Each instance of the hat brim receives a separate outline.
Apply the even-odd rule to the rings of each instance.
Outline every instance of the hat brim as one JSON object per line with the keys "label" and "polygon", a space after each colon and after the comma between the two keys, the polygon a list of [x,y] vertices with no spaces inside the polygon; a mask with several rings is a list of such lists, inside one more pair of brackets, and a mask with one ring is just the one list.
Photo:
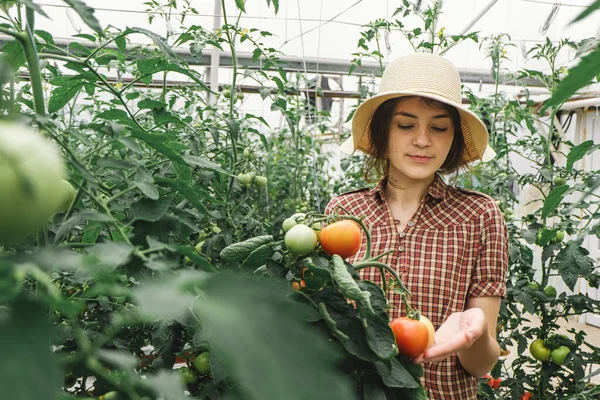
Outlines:
{"label": "hat brim", "polygon": [[347,154],[352,154],[355,150],[359,150],[369,154],[370,150],[365,135],[368,131],[372,117],[375,111],[381,104],[390,99],[402,97],[414,96],[425,97],[447,104],[456,108],[461,117],[461,122],[465,144],[464,162],[468,163],[476,160],[489,161],[495,157],[495,153],[492,148],[488,145],[488,133],[485,125],[477,115],[463,106],[450,101],[445,97],[433,94],[418,92],[401,91],[403,92],[387,92],[375,95],[363,102],[356,110],[352,120],[352,136],[341,144],[340,150]]}

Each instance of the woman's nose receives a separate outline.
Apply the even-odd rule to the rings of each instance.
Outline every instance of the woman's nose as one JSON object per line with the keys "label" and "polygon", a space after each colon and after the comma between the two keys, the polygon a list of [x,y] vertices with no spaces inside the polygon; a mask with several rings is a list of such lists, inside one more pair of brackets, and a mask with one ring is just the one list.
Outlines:
{"label": "woman's nose", "polygon": [[431,143],[431,138],[429,130],[427,126],[423,126],[416,129],[415,136],[413,139],[413,143],[417,146],[422,147],[429,146]]}

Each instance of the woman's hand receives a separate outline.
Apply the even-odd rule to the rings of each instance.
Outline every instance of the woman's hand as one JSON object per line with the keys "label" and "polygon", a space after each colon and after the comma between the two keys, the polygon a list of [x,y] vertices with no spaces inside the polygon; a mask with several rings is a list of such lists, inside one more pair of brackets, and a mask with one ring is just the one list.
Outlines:
{"label": "woman's hand", "polygon": [[416,363],[441,361],[456,353],[470,348],[476,340],[487,334],[488,326],[485,313],[481,308],[471,308],[464,311],[451,314],[445,322],[437,330],[434,337],[434,345],[413,360]]}

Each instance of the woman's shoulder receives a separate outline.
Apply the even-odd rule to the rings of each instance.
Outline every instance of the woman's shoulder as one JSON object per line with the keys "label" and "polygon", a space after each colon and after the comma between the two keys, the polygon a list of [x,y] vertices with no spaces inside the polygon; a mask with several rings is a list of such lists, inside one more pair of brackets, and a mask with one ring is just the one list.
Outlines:
{"label": "woman's shoulder", "polygon": [[455,186],[450,186],[452,194],[451,197],[453,202],[462,208],[469,209],[474,213],[479,214],[493,212],[491,213],[500,212],[497,202],[492,196],[478,191]]}
{"label": "woman's shoulder", "polygon": [[342,207],[351,213],[353,213],[354,209],[362,209],[367,202],[373,201],[373,197],[372,188],[365,187],[356,189],[342,193],[333,197],[329,202],[324,213],[329,214],[337,208]]}

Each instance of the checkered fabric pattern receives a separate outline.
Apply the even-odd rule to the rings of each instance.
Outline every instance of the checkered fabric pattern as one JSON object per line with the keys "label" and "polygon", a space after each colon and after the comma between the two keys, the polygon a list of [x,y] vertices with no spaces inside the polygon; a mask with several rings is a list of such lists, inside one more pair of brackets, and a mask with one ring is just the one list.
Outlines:
{"label": "checkered fabric pattern", "polygon": [[[472,297],[504,296],[506,289],[505,281],[508,262],[508,236],[503,216],[494,199],[486,195],[447,185],[437,174],[417,211],[401,234],[397,231],[385,200],[384,188],[385,180],[380,181],[375,188],[358,190],[335,197],[328,203],[325,213],[333,213],[340,205],[351,214],[362,218],[366,225],[372,229],[372,254],[377,255],[391,249],[397,250],[381,260],[395,268],[406,286],[412,294],[411,305],[430,318],[436,330],[452,313],[463,311],[467,300]],[[431,399],[440,400],[476,400],[477,380],[463,369],[456,355],[441,362],[425,364],[424,384]],[[398,295],[388,289],[387,297],[392,307],[390,317],[395,318],[405,314]],[[382,285],[379,269],[370,268],[361,270],[361,278]],[[364,256],[366,244],[365,237],[360,251],[347,261],[354,263]]]}

